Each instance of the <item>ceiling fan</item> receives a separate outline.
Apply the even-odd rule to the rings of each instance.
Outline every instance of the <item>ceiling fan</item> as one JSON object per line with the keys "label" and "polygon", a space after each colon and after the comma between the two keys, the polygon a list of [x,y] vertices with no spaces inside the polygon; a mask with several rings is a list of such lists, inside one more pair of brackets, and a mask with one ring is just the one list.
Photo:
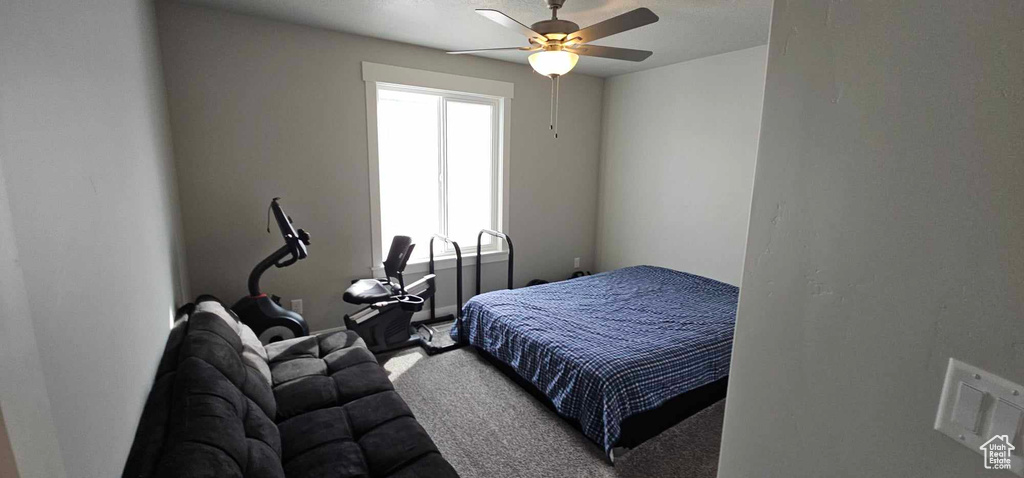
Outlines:
{"label": "ceiling fan", "polygon": [[530,46],[453,51],[448,54],[462,54],[514,50],[536,52],[529,56],[530,65],[538,73],[552,78],[552,103],[550,127],[557,139],[557,102],[559,77],[568,73],[576,64],[580,55],[639,62],[653,55],[651,51],[592,45],[587,43],[656,22],[660,18],[647,8],[639,8],[582,29],[576,23],[558,18],[557,13],[566,0],[545,0],[551,12],[551,19],[537,22],[528,27],[499,11],[491,9],[476,9],[477,13],[505,27],[516,31],[527,37]]}

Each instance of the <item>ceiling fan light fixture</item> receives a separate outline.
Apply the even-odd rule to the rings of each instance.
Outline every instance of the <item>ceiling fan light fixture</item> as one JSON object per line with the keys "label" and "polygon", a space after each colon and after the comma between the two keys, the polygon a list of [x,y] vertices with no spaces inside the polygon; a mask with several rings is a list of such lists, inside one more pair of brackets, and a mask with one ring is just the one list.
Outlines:
{"label": "ceiling fan light fixture", "polygon": [[534,53],[529,56],[529,61],[532,68],[538,73],[545,76],[551,76],[555,75],[560,76],[565,74],[572,70],[580,57],[575,53],[563,50],[549,50]]}
{"label": "ceiling fan light fixture", "polygon": [[536,52],[529,56],[529,63],[534,71],[551,79],[551,115],[550,128],[557,140],[558,98],[560,78],[571,71],[578,61],[579,55],[631,61],[643,61],[653,53],[649,51],[593,45],[588,44],[596,40],[644,26],[658,21],[658,17],[651,10],[641,7],[597,23],[582,29],[576,23],[558,18],[558,11],[564,4],[565,0],[545,0],[551,12],[551,19],[537,22],[529,27],[497,10],[484,8],[475,10],[482,16],[504,27],[518,32],[527,38],[530,46],[526,47],[494,48],[479,50],[448,51],[449,54],[481,53],[502,50],[516,50]]}

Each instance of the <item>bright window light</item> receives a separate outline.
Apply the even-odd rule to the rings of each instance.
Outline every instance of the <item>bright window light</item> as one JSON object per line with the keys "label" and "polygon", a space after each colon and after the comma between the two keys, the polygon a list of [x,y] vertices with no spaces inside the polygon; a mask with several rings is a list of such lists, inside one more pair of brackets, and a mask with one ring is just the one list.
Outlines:
{"label": "bright window light", "polygon": [[439,230],[438,178],[439,174],[438,151],[440,144],[438,108],[441,100],[437,96],[382,89],[378,94],[378,145],[379,157],[382,251],[388,251],[392,237],[399,234],[411,236],[417,245],[413,257],[427,257],[426,245],[431,235]]}
{"label": "bright window light", "polygon": [[[381,238],[380,250],[386,255],[394,235],[411,236],[416,244],[412,259],[426,259],[429,254],[429,240],[434,233],[444,234],[458,242],[465,257],[475,250],[477,232],[483,228],[498,229],[498,109],[497,100],[459,93],[446,93],[396,86],[378,85],[378,148]],[[447,255],[455,251],[438,240],[435,249],[435,257]],[[482,250],[494,250],[497,246],[490,236],[484,235]]]}
{"label": "bright window light", "polygon": [[[485,104],[446,101],[447,109],[447,169],[448,177],[447,196],[448,236],[462,245],[475,247],[476,236],[481,228],[493,228],[491,199],[492,193],[492,167],[493,143],[491,121],[493,114],[493,105]],[[491,242],[492,236],[485,235],[481,243],[488,246]]]}

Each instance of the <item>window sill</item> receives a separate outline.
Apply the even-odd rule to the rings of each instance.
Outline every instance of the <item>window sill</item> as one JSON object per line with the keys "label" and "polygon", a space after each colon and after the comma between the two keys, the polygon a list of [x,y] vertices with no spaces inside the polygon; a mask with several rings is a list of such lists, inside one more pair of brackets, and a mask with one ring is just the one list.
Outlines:
{"label": "window sill", "polygon": [[[410,260],[405,269],[404,274],[417,274],[429,272],[429,259],[418,259],[416,260]],[[481,262],[485,264],[497,262],[503,262],[508,260],[508,253],[505,249],[500,251],[489,251],[481,253]],[[454,255],[447,255],[440,257],[435,257],[435,272],[440,270],[453,269],[456,267],[456,259]],[[476,265],[476,252],[463,255],[463,267]],[[382,277],[384,273],[383,266],[372,267],[373,277]]]}

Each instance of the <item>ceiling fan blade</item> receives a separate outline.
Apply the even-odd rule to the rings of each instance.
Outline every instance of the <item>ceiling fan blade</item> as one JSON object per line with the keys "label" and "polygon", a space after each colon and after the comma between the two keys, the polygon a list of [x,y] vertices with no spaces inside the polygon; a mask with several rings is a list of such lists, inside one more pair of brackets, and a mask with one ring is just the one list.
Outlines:
{"label": "ceiling fan blade", "polygon": [[505,27],[516,31],[529,38],[534,38],[543,41],[548,40],[544,36],[534,31],[525,25],[499,11],[491,9],[477,9],[476,12],[481,15]]}
{"label": "ceiling fan blade", "polygon": [[579,37],[582,43],[590,42],[602,38],[650,24],[658,21],[659,17],[650,10],[646,8],[639,8],[606,20],[569,34],[567,38],[574,38]]}
{"label": "ceiling fan blade", "polygon": [[606,58],[639,62],[644,60],[654,53],[650,51],[593,45],[584,44],[568,49],[580,55]]}
{"label": "ceiling fan blade", "polygon": [[527,51],[533,51],[538,50],[542,47],[539,46],[535,47],[511,47],[497,48],[477,49],[471,50],[449,51],[445,53],[456,55],[461,54],[467,54],[488,52],[501,51],[510,51],[514,50]]}

